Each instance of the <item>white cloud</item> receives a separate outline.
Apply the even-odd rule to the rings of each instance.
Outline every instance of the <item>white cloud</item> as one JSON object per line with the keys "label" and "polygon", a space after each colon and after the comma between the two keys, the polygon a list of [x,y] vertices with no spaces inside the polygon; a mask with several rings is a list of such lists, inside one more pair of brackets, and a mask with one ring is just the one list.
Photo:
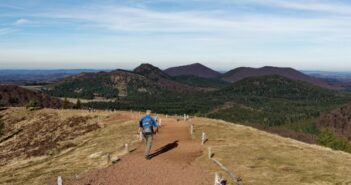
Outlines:
{"label": "white cloud", "polygon": [[223,38],[227,36],[241,34],[240,37],[255,37],[260,36],[276,38],[280,36],[288,37],[303,37],[312,39],[322,35],[323,37],[337,34],[340,35],[351,35],[349,31],[351,28],[351,17],[345,16],[307,17],[299,17],[279,15],[280,16],[257,13],[250,13],[249,15],[222,11],[186,11],[170,12],[158,11],[142,8],[136,8],[116,6],[111,6],[107,7],[98,7],[82,9],[61,10],[38,14],[37,16],[68,21],[84,22],[85,27],[87,25],[95,27],[99,29],[103,28],[112,31],[121,31],[133,33],[165,33],[169,34],[186,33],[204,33]]}
{"label": "white cloud", "polygon": [[28,24],[31,22],[27,19],[22,18],[17,20],[14,22],[14,26],[15,25],[19,26],[17,25],[23,25]]}

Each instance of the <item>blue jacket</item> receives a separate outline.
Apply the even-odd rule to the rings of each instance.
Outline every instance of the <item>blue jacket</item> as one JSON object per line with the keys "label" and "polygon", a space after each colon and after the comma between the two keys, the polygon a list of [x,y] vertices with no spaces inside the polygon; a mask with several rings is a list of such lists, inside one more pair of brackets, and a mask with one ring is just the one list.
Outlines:
{"label": "blue jacket", "polygon": [[151,122],[153,127],[157,127],[158,125],[156,121],[149,115],[147,115],[143,117],[139,122],[139,127],[143,128],[143,122],[150,121]]}

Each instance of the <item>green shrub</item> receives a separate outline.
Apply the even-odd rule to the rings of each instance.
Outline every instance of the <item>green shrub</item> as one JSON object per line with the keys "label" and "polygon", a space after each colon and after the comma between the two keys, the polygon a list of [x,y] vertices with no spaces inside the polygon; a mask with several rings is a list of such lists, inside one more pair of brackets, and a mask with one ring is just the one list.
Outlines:
{"label": "green shrub", "polygon": [[351,152],[351,145],[346,138],[339,137],[330,129],[322,129],[318,135],[317,140],[317,142],[321,145],[332,148],[332,149],[345,151],[347,152]]}
{"label": "green shrub", "polygon": [[31,100],[26,104],[26,108],[28,109],[35,108],[39,107],[39,104],[37,100]]}

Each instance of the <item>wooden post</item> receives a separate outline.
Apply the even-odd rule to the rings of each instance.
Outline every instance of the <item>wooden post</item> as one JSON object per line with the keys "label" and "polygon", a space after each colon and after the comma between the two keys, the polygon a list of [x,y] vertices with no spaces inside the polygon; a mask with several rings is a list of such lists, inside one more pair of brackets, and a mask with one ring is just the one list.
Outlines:
{"label": "wooden post", "polygon": [[212,151],[211,147],[208,147],[208,158],[211,159],[212,157]]}
{"label": "wooden post", "polygon": [[205,132],[202,132],[202,145],[204,145],[206,141],[207,137],[206,139],[206,135]]}
{"label": "wooden post", "polygon": [[166,118],[168,118],[168,114],[166,114]]}
{"label": "wooden post", "polygon": [[159,118],[159,126],[162,126],[162,120],[163,119]]}
{"label": "wooden post", "polygon": [[111,156],[109,152],[107,155],[107,164],[110,164],[111,160]]}
{"label": "wooden post", "polygon": [[125,152],[128,153],[129,153],[129,149],[128,144],[125,144]]}
{"label": "wooden post", "polygon": [[215,175],[215,181],[214,185],[225,185],[226,183],[226,182],[220,174],[216,172]]}
{"label": "wooden post", "polygon": [[190,134],[193,135],[194,131],[194,127],[192,123],[190,127]]}
{"label": "wooden post", "polygon": [[57,185],[63,185],[63,180],[61,176],[58,176],[57,181]]}
{"label": "wooden post", "polygon": [[184,114],[184,121],[186,121],[186,114]]}
{"label": "wooden post", "polygon": [[219,179],[219,175],[216,171],[215,176],[215,178],[214,185],[220,185],[218,183]]}

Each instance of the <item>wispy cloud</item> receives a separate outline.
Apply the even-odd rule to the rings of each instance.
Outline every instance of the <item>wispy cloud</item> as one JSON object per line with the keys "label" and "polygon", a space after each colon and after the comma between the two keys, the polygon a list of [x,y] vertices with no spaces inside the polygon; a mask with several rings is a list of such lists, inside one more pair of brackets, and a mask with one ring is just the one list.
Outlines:
{"label": "wispy cloud", "polygon": [[[351,47],[351,4],[346,1],[314,0],[197,0],[149,0],[145,1],[131,0],[108,1],[96,3],[96,1],[84,0],[77,4],[48,5],[40,2],[45,0],[35,0],[32,6],[21,11],[1,11],[0,16],[8,20],[0,25],[11,29],[0,29],[0,34],[10,33],[14,28],[21,29],[21,37],[29,40],[26,42],[17,41],[19,43],[38,43],[40,50],[46,50],[47,43],[57,43],[57,48],[66,47],[70,51],[74,48],[83,48],[87,49],[87,45],[96,46],[97,53],[95,59],[109,56],[109,62],[123,55],[123,59],[134,59],[141,56],[154,59],[165,60],[170,56],[169,52],[183,53],[182,60],[202,56],[209,58],[213,57],[212,51],[219,55],[219,60],[229,61],[235,57],[249,61],[273,59],[278,62],[282,58],[289,58],[289,61],[308,59],[325,60],[328,52],[342,58],[344,52],[344,61],[351,58],[345,51]],[[92,55],[92,52],[82,49],[76,49],[77,53],[67,52],[63,49],[64,60],[79,60],[90,60],[93,56],[85,57],[84,51]],[[40,58],[44,62],[48,56],[56,51],[51,51],[46,55],[42,55],[37,51],[35,59]],[[106,49],[106,42],[110,43],[108,48],[118,48],[119,54],[115,54],[112,49]],[[38,35],[48,35],[47,39],[38,41]],[[82,42],[75,42],[73,47],[71,38],[76,38]],[[32,35],[33,41],[31,42],[28,35]],[[178,8],[164,7],[170,5]],[[31,23],[30,26],[19,26]],[[161,53],[165,53],[161,59]],[[102,36],[105,40],[101,41]]]}
{"label": "wispy cloud", "polygon": [[18,26],[21,25],[30,24],[28,23],[32,22],[27,19],[21,18],[17,20],[14,22],[14,25]]}
{"label": "wispy cloud", "polygon": [[166,33],[170,34],[177,33],[206,33],[216,37],[226,37],[239,34],[243,37],[256,37],[262,36],[275,38],[280,35],[284,37],[289,36],[290,38],[295,36],[314,39],[319,36],[325,37],[334,34],[347,35],[351,35],[349,31],[351,28],[351,17],[346,16],[308,17],[275,15],[260,13],[242,14],[216,10],[210,11],[187,11],[167,12],[159,11],[143,8],[138,8],[119,6],[111,6],[107,7],[100,7],[65,10],[60,10],[48,12],[42,12],[35,16],[83,23],[83,25],[87,25],[98,28],[103,28],[112,31],[138,33]]}
{"label": "wispy cloud", "polygon": [[350,15],[351,13],[351,5],[349,4],[336,1],[311,0],[258,0],[244,0],[234,1],[226,0],[224,1],[231,2],[237,2],[249,4],[257,4],[265,6],[272,6],[280,8],[290,9],[297,10],[313,11],[322,12],[326,12],[336,14],[345,14]]}
{"label": "wispy cloud", "polygon": [[0,35],[4,35],[12,33],[17,31],[17,29],[9,28],[0,28]]}

